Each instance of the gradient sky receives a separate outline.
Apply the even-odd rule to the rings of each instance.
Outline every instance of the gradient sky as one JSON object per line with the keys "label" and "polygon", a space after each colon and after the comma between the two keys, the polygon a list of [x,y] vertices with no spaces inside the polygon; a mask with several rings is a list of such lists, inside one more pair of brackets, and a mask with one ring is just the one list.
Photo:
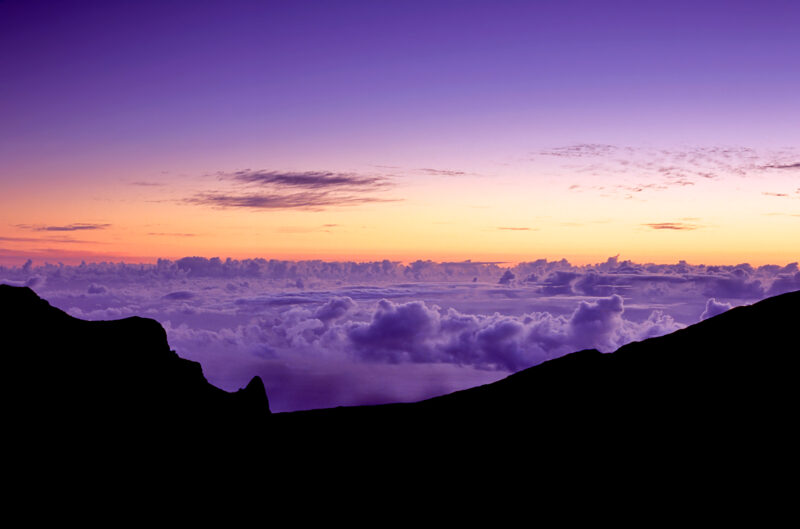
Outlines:
{"label": "gradient sky", "polygon": [[427,2],[91,2],[0,1],[0,263],[115,260],[144,261],[183,255],[339,259],[527,260],[566,257],[579,264],[616,254],[641,261],[723,264],[797,261],[800,245],[800,5],[796,1]]}

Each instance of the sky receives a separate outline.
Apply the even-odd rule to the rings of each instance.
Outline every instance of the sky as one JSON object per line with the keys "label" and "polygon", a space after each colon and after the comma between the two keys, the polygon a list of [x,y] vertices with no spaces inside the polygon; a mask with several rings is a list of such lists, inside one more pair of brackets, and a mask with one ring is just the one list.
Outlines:
{"label": "sky", "polygon": [[788,265],[800,254],[800,5],[791,1],[662,2],[650,1],[202,2],[52,2],[4,0],[0,2],[0,258],[3,265],[116,261],[153,263],[187,256],[347,261],[487,261],[514,264],[543,258],[585,265],[616,255],[644,263]]}

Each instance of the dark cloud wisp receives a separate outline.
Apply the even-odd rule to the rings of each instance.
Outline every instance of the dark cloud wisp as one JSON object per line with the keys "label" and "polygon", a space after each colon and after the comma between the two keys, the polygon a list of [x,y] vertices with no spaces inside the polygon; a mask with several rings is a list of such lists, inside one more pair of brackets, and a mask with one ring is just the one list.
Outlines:
{"label": "dark cloud wisp", "polygon": [[89,241],[87,241],[68,238],[44,237],[39,238],[27,237],[12,237],[0,236],[0,241],[13,242],[33,242],[40,243],[38,242],[59,243],[85,243]]}
{"label": "dark cloud wisp", "polygon": [[198,193],[181,201],[186,204],[203,205],[218,208],[240,208],[262,210],[285,209],[296,209],[319,210],[331,207],[362,204],[373,202],[397,201],[372,195],[393,185],[388,178],[381,176],[366,176],[349,173],[342,173],[327,171],[288,172],[268,171],[254,171],[249,169],[228,173],[217,173],[221,180],[234,182],[235,186],[220,190],[211,190]]}
{"label": "dark cloud wisp", "polygon": [[229,194],[217,192],[199,193],[183,202],[188,204],[212,206],[218,208],[240,208],[261,210],[280,209],[300,209],[319,210],[328,207],[354,205],[375,202],[387,202],[395,200],[368,196],[360,196],[353,194],[345,194],[324,192],[308,192],[284,194],[265,194],[261,193],[243,194]]}
{"label": "dark cloud wisp", "polygon": [[220,173],[221,178],[234,180],[240,183],[253,184],[275,188],[297,188],[318,190],[323,189],[346,189],[373,190],[386,187],[392,184],[385,177],[377,176],[365,176],[349,173],[340,173],[327,171],[286,172],[272,171],[261,171],[243,170],[230,173]]}
{"label": "dark cloud wisp", "polygon": [[775,164],[765,165],[764,168],[767,169],[775,169],[796,170],[800,170],[800,162],[795,162],[797,163]]}
{"label": "dark cloud wisp", "polygon": [[428,168],[420,168],[419,171],[429,175],[438,176],[465,176],[469,173],[463,171],[453,170],[440,169]]}
{"label": "dark cloud wisp", "polygon": [[164,183],[147,181],[133,181],[135,182],[130,182],[130,185],[134,186],[143,187],[162,187],[166,185]]}
{"label": "dark cloud wisp", "polygon": [[660,223],[647,223],[642,225],[657,230],[673,230],[677,231],[682,230],[694,230],[699,228],[700,226],[694,224],[679,222],[664,222]]}
{"label": "dark cloud wisp", "polygon": [[19,224],[14,226],[18,228],[35,231],[50,231],[63,232],[80,231],[99,230],[106,229],[112,225],[110,224],[84,223],[74,223],[72,224],[58,226],[36,225]]}

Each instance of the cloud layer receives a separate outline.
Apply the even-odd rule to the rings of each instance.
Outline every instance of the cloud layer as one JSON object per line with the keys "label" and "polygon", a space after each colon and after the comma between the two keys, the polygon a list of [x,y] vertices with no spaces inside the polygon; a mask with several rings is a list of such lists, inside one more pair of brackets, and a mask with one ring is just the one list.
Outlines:
{"label": "cloud layer", "polygon": [[200,361],[209,380],[227,389],[237,389],[256,373],[264,378],[275,410],[420,399],[488,382],[554,357],[588,347],[610,352],[625,343],[667,333],[741,304],[800,288],[800,272],[796,263],[783,266],[706,266],[685,264],[643,264],[611,258],[591,266],[575,266],[566,261],[541,260],[505,267],[499,263],[418,261],[407,264],[386,260],[366,263],[345,262],[213,259],[189,257],[150,264],[90,263],[77,266],[35,265],[30,261],[20,267],[0,268],[0,282],[30,286],[54,305],[85,319],[113,319],[135,315],[155,318],[166,327],[171,345],[183,356]]}

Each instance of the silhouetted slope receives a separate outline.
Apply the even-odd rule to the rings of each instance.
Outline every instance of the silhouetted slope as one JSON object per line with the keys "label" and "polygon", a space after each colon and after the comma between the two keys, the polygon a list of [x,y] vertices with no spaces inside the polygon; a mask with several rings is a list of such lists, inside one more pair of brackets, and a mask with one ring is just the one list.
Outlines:
{"label": "silhouetted slope", "polygon": [[267,400],[260,379],[256,378],[243,390],[231,394],[210,385],[203,376],[199,364],[181,359],[169,349],[163,328],[153,320],[134,318],[105,322],[82,322],[52,307],[27,288],[0,286],[0,333],[5,369],[6,425],[59,439],[132,434],[158,440],[166,433],[191,434],[198,444],[220,436],[249,440],[249,447],[285,455],[280,464],[290,467],[302,458],[366,463],[398,456],[459,461],[480,454],[546,454],[549,460],[625,457],[628,465],[638,457],[671,461],[705,456],[722,464],[736,452],[759,450],[779,454],[794,437],[792,425],[796,413],[798,337],[800,292],[785,294],[727,312],[669,335],[626,345],[610,355],[587,349],[524,370],[495,383],[416,403],[330,409],[269,415]]}
{"label": "silhouetted slope", "polygon": [[[446,446],[464,456],[487,450],[546,450],[564,457],[592,454],[615,457],[658,453],[666,461],[693,459],[703,454],[719,462],[734,451],[775,448],[794,438],[792,420],[796,414],[798,338],[800,319],[800,292],[793,292],[740,307],[671,334],[623,346],[614,353],[602,354],[595,350],[584,350],[529,368],[494,383],[412,404],[346,408],[274,414],[273,429],[307,439],[328,436],[344,447],[357,438],[362,445],[380,452],[390,446],[422,451],[421,446]],[[347,432],[359,432],[353,438]]]}
{"label": "silhouetted slope", "polygon": [[209,384],[203,375],[200,364],[180,358],[169,348],[164,329],[154,320],[135,317],[112,321],[85,321],[74,318],[48,304],[28,288],[0,285],[0,337],[5,365],[3,387],[6,398],[7,420],[26,427],[28,433],[46,431],[60,439],[87,438],[93,436],[136,436],[144,439],[178,433],[183,435],[260,429],[269,413],[267,398],[261,381],[257,376],[243,389],[231,394]]}

